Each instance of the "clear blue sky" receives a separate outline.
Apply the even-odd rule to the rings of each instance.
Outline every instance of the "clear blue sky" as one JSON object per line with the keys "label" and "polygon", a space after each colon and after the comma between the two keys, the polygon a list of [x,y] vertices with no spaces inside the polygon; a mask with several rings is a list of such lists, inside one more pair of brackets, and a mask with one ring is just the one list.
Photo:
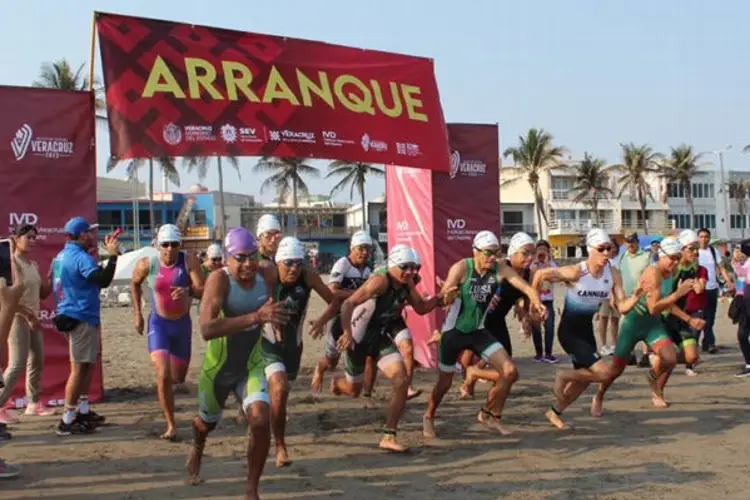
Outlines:
{"label": "clear blue sky", "polygon": [[[750,72],[748,65],[750,3],[695,0],[572,0],[475,0],[460,2],[445,0],[309,1],[197,0],[87,0],[57,1],[28,0],[5,4],[0,19],[0,84],[26,85],[36,78],[41,62],[67,57],[75,65],[88,61],[92,12],[97,10],[303,38],[431,57],[436,61],[437,78],[447,121],[500,123],[502,148],[516,144],[517,136],[532,126],[547,128],[577,159],[586,150],[616,163],[621,142],[647,142],[661,151],[685,141],[701,152],[732,144],[735,148],[724,157],[727,169],[747,169],[750,159],[739,152],[750,140]],[[247,172],[238,190],[256,195],[260,183]],[[99,167],[102,172],[110,145],[100,136]],[[332,184],[311,180],[312,192],[326,193]],[[368,185],[369,197],[385,191],[381,180]],[[205,183],[215,188],[217,178],[212,174]],[[183,186],[198,180],[183,174]],[[245,159],[243,169],[249,169],[255,159]]]}

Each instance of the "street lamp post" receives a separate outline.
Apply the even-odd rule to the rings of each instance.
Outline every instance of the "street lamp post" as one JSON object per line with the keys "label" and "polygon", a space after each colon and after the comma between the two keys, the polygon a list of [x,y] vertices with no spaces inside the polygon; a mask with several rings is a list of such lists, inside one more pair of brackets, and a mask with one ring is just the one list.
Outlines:
{"label": "street lamp post", "polygon": [[724,212],[724,224],[728,231],[730,215],[728,197],[727,181],[725,174],[723,155],[726,152],[732,149],[732,145],[727,145],[723,149],[713,151],[717,155],[719,159],[720,176],[721,188]]}

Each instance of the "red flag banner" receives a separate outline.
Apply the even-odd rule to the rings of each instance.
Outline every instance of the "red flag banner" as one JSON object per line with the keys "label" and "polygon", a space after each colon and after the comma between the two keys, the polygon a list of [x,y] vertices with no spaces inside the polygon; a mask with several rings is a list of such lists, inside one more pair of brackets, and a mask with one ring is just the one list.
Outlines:
{"label": "red flag banner", "polygon": [[[94,109],[93,96],[87,92],[72,92],[57,90],[0,86],[0,108],[3,118],[0,122],[0,186],[0,234],[3,238],[21,224],[33,224],[39,229],[37,244],[30,257],[37,262],[43,280],[47,275],[51,261],[64,245],[63,225],[71,218],[79,215],[91,220],[96,220],[96,174]],[[44,330],[44,362],[42,384],[42,402],[60,405],[64,403],[64,391],[69,372],[69,350],[66,338],[54,328],[54,301],[51,296],[42,302],[39,318]],[[101,401],[103,393],[101,353],[96,364],[90,395],[93,401]],[[27,403],[24,389],[25,377],[16,386],[9,404],[21,408]]]}
{"label": "red flag banner", "polygon": [[448,172],[449,168],[447,135],[431,59],[360,49],[318,42],[111,14],[98,13],[96,20],[102,57],[111,139],[111,155],[120,158],[140,158],[158,156],[206,156],[213,155],[307,157],[405,165]]}
{"label": "red flag banner", "polygon": [[[451,152],[450,173],[424,171],[405,167],[388,167],[387,172],[386,189],[389,247],[401,243],[414,247],[421,257],[422,265],[420,291],[432,294],[436,287],[436,278],[445,279],[451,266],[459,260],[472,255],[472,240],[476,233],[486,229],[498,233],[500,229],[499,172],[499,142],[497,125],[465,124],[448,124]],[[415,358],[422,366],[436,368],[436,350],[427,345],[433,330],[441,327],[445,316],[444,311],[438,310],[426,316],[418,316],[407,308],[406,321],[414,340]]]}

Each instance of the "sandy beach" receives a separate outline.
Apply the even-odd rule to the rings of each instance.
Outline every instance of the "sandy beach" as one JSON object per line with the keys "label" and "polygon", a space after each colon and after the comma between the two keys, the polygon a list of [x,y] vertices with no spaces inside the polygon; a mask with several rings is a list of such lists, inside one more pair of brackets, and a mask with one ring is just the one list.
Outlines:
{"label": "sandy beach", "polygon": [[[464,498],[536,500],[541,499],[747,499],[750,481],[747,451],[750,446],[748,407],[750,380],[733,378],[742,360],[735,338],[735,330],[726,317],[726,304],[721,304],[717,324],[720,354],[705,357],[698,377],[689,377],[677,369],[667,390],[668,410],[651,408],[645,370],[631,367],[612,389],[602,419],[589,417],[590,390],[566,414],[576,431],[557,431],[542,416],[551,401],[555,366],[533,362],[533,343],[524,340],[514,321],[511,330],[521,378],[513,390],[505,410],[505,423],[517,432],[506,439],[476,424],[475,415],[489,386],[479,383],[475,401],[459,401],[455,384],[438,413],[439,440],[425,444],[419,427],[426,402],[426,394],[408,403],[399,435],[413,450],[402,457],[381,452],[376,447],[389,393],[387,381],[380,379],[373,400],[337,398],[329,394],[311,395],[309,388],[311,370],[322,351],[322,342],[306,339],[302,375],[292,388],[288,434],[292,467],[277,470],[270,455],[261,486],[262,499],[304,499],[345,496],[361,500],[397,498],[440,500]],[[236,424],[237,406],[231,396],[221,424],[209,438],[203,468],[204,484],[196,487],[184,485],[184,466],[191,440],[190,421],[197,409],[195,385],[205,345],[194,328],[193,359],[188,378],[189,394],[177,395],[177,416],[183,442],[167,443],[156,437],[164,429],[145,341],[132,330],[130,309],[114,308],[103,311],[106,402],[96,407],[111,423],[92,436],[60,438],[53,434],[54,417],[39,419],[22,418],[22,423],[13,427],[14,440],[2,443],[0,454],[9,461],[23,465],[23,477],[0,483],[0,499],[45,498],[64,500],[98,499],[242,498],[244,480],[246,427]],[[435,372],[419,372],[414,385],[427,393],[436,379]],[[563,368],[571,366],[556,342],[555,348]],[[320,312],[322,303],[316,296],[312,301],[310,314]]]}

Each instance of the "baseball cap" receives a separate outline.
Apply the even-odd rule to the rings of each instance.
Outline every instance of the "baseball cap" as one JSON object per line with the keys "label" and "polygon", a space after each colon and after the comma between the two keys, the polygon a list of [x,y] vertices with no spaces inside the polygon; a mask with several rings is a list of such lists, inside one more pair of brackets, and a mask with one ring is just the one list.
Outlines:
{"label": "baseball cap", "polygon": [[633,232],[625,237],[625,241],[631,243],[638,243],[639,241],[639,237],[637,232]]}
{"label": "baseball cap", "polygon": [[473,241],[473,247],[477,249],[482,250],[495,246],[499,246],[499,241],[494,233],[488,230],[484,230],[477,233]]}
{"label": "baseball cap", "polygon": [[260,217],[257,224],[256,234],[261,235],[267,232],[274,231],[281,231],[281,225],[277,217],[271,214],[265,214]]}
{"label": "baseball cap", "polygon": [[98,224],[89,224],[83,217],[79,216],[71,219],[65,224],[64,229],[65,233],[77,238],[82,234],[93,230],[98,228]]}
{"label": "baseball cap", "polygon": [[217,243],[213,243],[207,248],[206,253],[206,257],[212,259],[219,258],[223,258],[223,252],[220,245]]}
{"label": "baseball cap", "polygon": [[179,229],[175,225],[171,224],[165,224],[160,227],[157,236],[157,242],[161,244],[162,243],[175,242],[181,242],[181,234]]}
{"label": "baseball cap", "polygon": [[296,260],[300,260],[306,258],[306,249],[298,239],[294,237],[284,237],[280,242],[275,257],[275,261],[278,262],[289,259]]}
{"label": "baseball cap", "polygon": [[239,227],[230,230],[225,237],[224,246],[228,255],[235,255],[242,252],[255,253],[258,249],[257,238],[245,228]]}

